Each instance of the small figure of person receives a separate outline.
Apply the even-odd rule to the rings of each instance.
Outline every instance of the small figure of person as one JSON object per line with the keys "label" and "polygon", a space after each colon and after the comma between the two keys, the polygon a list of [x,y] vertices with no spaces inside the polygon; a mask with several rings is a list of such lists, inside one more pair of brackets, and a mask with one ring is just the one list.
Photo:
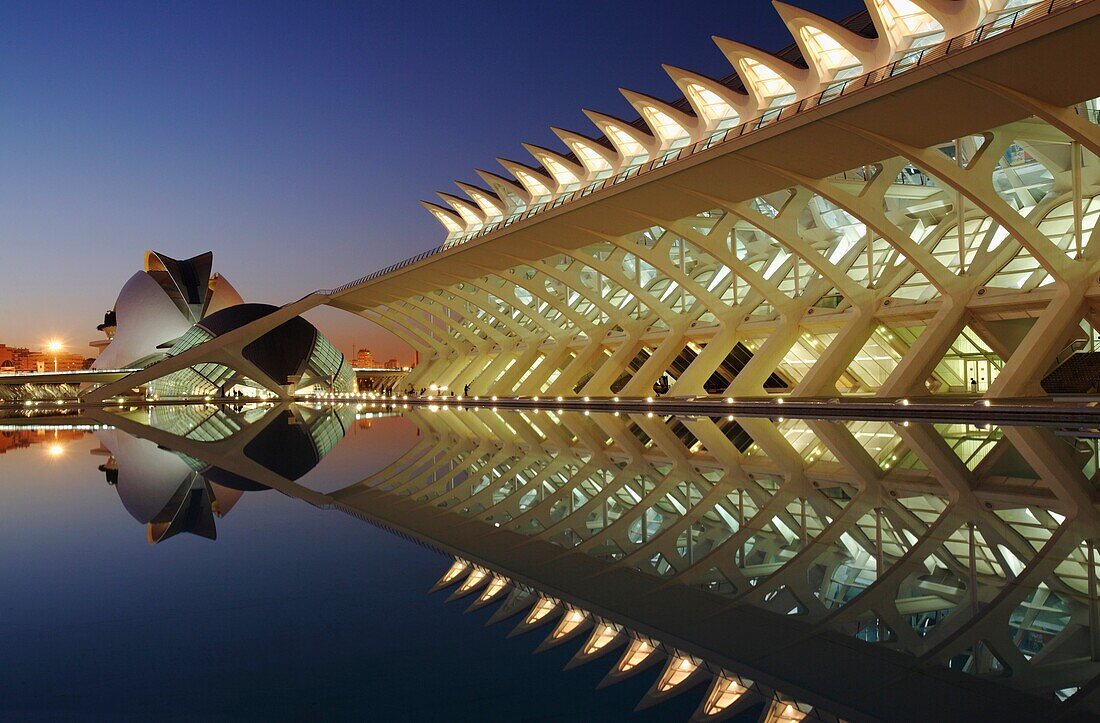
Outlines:
{"label": "small figure of person", "polygon": [[978,386],[978,382],[976,378],[971,378],[970,383],[970,388],[972,393],[977,394],[979,390]]}
{"label": "small figure of person", "polygon": [[469,396],[470,390],[470,386],[468,383],[464,385],[464,396]]}

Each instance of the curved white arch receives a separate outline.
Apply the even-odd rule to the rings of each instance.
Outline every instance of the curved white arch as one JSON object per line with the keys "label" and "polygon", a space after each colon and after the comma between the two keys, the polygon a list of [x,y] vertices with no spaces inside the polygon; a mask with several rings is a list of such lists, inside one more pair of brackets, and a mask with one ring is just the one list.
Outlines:
{"label": "curved white arch", "polygon": [[729,61],[743,82],[747,91],[755,100],[757,111],[789,104],[798,98],[810,95],[816,90],[816,83],[809,70],[797,67],[772,55],[742,43],[715,36],[713,40]]}
{"label": "curved white arch", "polygon": [[651,96],[621,88],[620,93],[627,99],[650,128],[652,134],[658,141],[662,150],[681,146],[699,139],[701,125],[699,120]]}
{"label": "curved white arch", "polygon": [[600,143],[582,134],[554,127],[550,128],[577,157],[586,169],[590,179],[601,178],[614,172],[615,169],[622,165],[622,159],[617,153],[607,148]]}
{"label": "curved white arch", "polygon": [[444,227],[448,234],[448,239],[458,236],[464,233],[466,229],[466,225],[458,214],[428,201],[420,201],[421,205]]}
{"label": "curved white arch", "polygon": [[536,145],[524,143],[523,147],[545,168],[547,173],[552,177],[557,185],[556,192],[572,191],[587,178],[588,174],[585,169],[554,152]]}
{"label": "curved white arch", "polygon": [[659,151],[658,142],[653,137],[622,120],[590,110],[584,110],[585,115],[600,129],[616,149],[620,157],[619,170],[649,160]]}
{"label": "curved white arch", "polygon": [[521,163],[498,157],[497,162],[514,176],[526,190],[533,202],[545,201],[555,193],[557,186],[555,181],[541,172],[531,167]]}
{"label": "curved white arch", "polygon": [[497,174],[477,168],[476,172],[481,179],[493,189],[499,199],[506,204],[507,213],[510,214],[529,205],[531,201],[530,195],[525,188]]}
{"label": "curved white arch", "polygon": [[746,94],[734,91],[720,82],[694,72],[670,65],[664,65],[663,69],[679,88],[693,109],[697,118],[703,123],[708,131],[719,130],[736,125],[743,119],[750,117],[755,111],[752,98]]}
{"label": "curved white arch", "polygon": [[493,193],[472,185],[457,181],[454,184],[478,205],[487,222],[498,220],[505,214],[506,204]]}

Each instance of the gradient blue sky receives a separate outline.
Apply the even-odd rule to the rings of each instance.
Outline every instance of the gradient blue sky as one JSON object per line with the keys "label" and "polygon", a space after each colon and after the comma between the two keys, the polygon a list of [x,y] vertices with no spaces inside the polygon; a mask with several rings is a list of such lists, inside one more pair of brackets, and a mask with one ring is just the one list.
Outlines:
{"label": "gradient blue sky", "polygon": [[[314,289],[334,286],[440,243],[443,230],[417,203],[439,191],[454,192],[453,179],[478,182],[474,168],[494,169],[496,156],[528,160],[521,141],[559,147],[549,125],[592,132],[581,107],[634,118],[618,86],[672,98],[676,90],[659,66],[665,62],[721,77],[731,70],[709,37],[715,33],[774,51],[791,40],[767,0],[601,2],[566,0],[555,2],[228,3],[0,2],[0,272],[0,343],[39,346],[45,338],[62,337],[73,351],[87,351],[97,323],[150,247],[181,258],[212,249],[216,267],[248,300],[285,303]],[[328,309],[312,318],[341,347],[370,344],[383,359],[402,347],[354,317]],[[798,4],[835,19],[860,9],[861,0],[802,0]]]}

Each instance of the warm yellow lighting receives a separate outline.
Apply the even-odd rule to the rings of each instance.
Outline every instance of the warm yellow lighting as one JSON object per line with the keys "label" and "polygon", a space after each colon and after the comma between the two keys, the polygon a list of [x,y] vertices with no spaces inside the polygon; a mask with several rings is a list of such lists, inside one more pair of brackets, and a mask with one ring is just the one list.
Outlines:
{"label": "warm yellow lighting", "polygon": [[708,695],[704,710],[707,715],[715,716],[722,712],[742,697],[748,690],[740,681],[730,676],[723,675],[717,678]]}
{"label": "warm yellow lighting", "polygon": [[648,642],[644,640],[635,640],[631,644],[616,668],[621,672],[628,672],[643,662],[657,649]]}
{"label": "warm yellow lighting", "polygon": [[666,692],[687,680],[695,671],[698,666],[693,660],[687,657],[677,656],[667,666],[658,683],[658,690],[661,692]]}
{"label": "warm yellow lighting", "polygon": [[48,445],[47,451],[50,457],[56,458],[61,457],[64,453],[64,446],[60,444],[54,444]]}
{"label": "warm yellow lighting", "polygon": [[647,105],[642,108],[642,114],[646,122],[654,131],[661,141],[667,144],[685,138],[689,137],[689,133],[667,113],[651,105]]}
{"label": "warm yellow lighting", "polygon": [[618,636],[618,629],[609,624],[601,624],[596,629],[583,648],[583,654],[587,656],[597,652],[612,642]]}
{"label": "warm yellow lighting", "polygon": [[58,353],[63,350],[63,343],[57,340],[50,340],[47,344],[47,350],[53,353]]}
{"label": "warm yellow lighting", "polygon": [[714,92],[697,83],[693,83],[687,86],[687,93],[707,120],[713,124],[717,124],[724,120],[731,119],[735,121],[739,119],[737,112],[724,100]]}

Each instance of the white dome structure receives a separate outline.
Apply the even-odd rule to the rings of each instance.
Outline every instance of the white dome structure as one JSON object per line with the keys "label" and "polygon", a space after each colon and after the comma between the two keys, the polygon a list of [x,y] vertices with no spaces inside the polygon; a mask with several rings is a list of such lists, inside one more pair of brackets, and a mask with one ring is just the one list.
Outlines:
{"label": "white dome structure", "polygon": [[224,277],[211,273],[212,253],[208,252],[185,260],[177,260],[159,252],[149,251],[145,254],[144,269],[134,274],[123,287],[112,310],[106,314],[104,324],[99,327],[108,337],[105,342],[92,342],[102,349],[93,365],[94,369],[115,369],[145,367],[163,357],[170,346],[194,324],[210,314],[244,302],[238,292]]}

